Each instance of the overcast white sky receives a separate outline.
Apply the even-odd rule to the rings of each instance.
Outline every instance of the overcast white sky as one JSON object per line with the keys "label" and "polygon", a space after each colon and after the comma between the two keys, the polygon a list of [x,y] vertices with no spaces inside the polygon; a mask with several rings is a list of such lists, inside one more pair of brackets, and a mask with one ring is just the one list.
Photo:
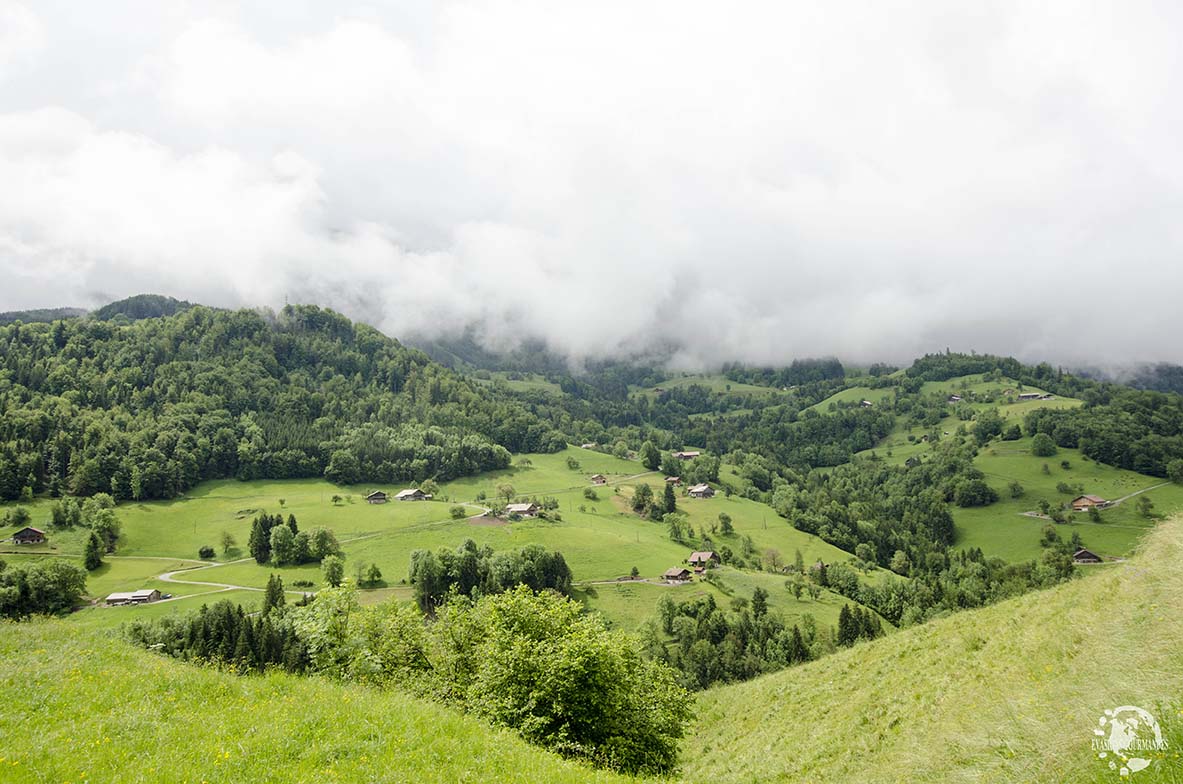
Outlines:
{"label": "overcast white sky", "polygon": [[329,305],[397,336],[476,325],[494,345],[534,335],[573,355],[602,355],[674,340],[685,362],[779,362],[802,356],[900,360],[949,346],[1060,361],[1183,360],[1183,67],[1183,5],[1171,2],[649,2],[496,0],[377,3],[0,0],[0,310],[100,303],[138,292],[156,292],[216,305],[282,305],[285,299]]}

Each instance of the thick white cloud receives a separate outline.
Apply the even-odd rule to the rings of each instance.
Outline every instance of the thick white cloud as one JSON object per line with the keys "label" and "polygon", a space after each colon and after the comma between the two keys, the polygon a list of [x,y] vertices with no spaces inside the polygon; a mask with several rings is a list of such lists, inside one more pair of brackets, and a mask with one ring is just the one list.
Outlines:
{"label": "thick white cloud", "polygon": [[1176,298],[1183,285],[1179,215],[1183,160],[1176,141],[1183,116],[1176,40],[1183,27],[1173,5],[1004,2],[971,10],[948,4],[732,4],[657,3],[425,2],[383,11],[364,4],[211,4],[195,17],[186,3],[114,4],[87,11],[47,2],[37,17],[21,8],[25,33],[0,37],[0,70],[8,51],[20,51],[19,78],[0,82],[0,238],[1,308],[89,303],[146,289],[216,304],[282,304],[284,299],[326,303],[397,334],[449,332],[474,323],[493,345],[535,335],[577,356],[616,353],[674,341],[681,361],[782,361],[805,355],[900,359],[947,346],[1066,361],[1183,360]]}

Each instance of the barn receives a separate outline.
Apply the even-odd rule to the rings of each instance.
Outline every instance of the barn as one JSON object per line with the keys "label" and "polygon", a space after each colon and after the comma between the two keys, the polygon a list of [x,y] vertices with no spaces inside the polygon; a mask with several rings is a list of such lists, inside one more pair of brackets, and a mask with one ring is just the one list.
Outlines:
{"label": "barn", "polygon": [[12,539],[13,543],[17,545],[30,544],[37,544],[44,543],[47,539],[45,532],[39,529],[32,527],[25,527],[13,534]]}

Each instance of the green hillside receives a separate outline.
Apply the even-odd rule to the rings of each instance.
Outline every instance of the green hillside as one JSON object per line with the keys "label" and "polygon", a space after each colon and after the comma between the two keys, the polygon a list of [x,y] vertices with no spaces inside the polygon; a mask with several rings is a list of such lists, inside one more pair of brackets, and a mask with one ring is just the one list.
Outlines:
{"label": "green hillside", "polygon": [[1150,533],[1135,559],[1064,585],[899,632],[812,663],[741,684],[714,689],[700,696],[698,720],[683,748],[683,770],[686,780],[851,782],[1118,781],[1089,746],[1102,712],[1123,705],[1139,705],[1157,715],[1172,746],[1152,768],[1131,779],[1144,782],[1183,781],[1183,595],[1183,519],[1177,518]]}
{"label": "green hillside", "polygon": [[[438,501],[373,505],[363,502],[370,485],[342,488],[322,480],[214,481],[200,484],[178,500],[133,502],[115,508],[123,529],[116,554],[88,577],[87,594],[98,599],[112,592],[154,587],[179,598],[160,606],[178,612],[223,598],[221,584],[263,589],[270,575],[278,572],[290,588],[296,580],[308,580],[315,590],[324,584],[319,565],[260,566],[245,552],[252,519],[261,512],[295,514],[303,531],[324,525],[335,532],[345,552],[347,574],[353,574],[357,563],[378,564],[388,587],[362,593],[367,601],[411,597],[406,580],[412,550],[457,547],[467,538],[501,551],[536,543],[562,552],[580,584],[612,581],[638,567],[641,577],[655,580],[665,569],[680,565],[702,542],[672,542],[664,525],[637,517],[627,503],[637,482],[648,482],[660,493],[659,478],[638,463],[572,446],[560,453],[519,456],[512,467],[442,484]],[[788,564],[799,550],[806,562],[845,562],[851,554],[793,527],[764,504],[736,496],[707,499],[679,498],[679,507],[696,531],[709,531],[723,511],[732,518],[733,535],[716,534],[711,547],[727,546],[739,553],[749,537],[757,558],[774,554]],[[636,628],[652,617],[661,591],[672,591],[678,601],[695,597],[695,587],[634,583],[628,586],[588,586],[578,597],[623,628]],[[721,601],[750,594],[758,581],[773,593],[773,603],[791,623],[807,612],[821,623],[834,624],[842,601],[828,591],[817,601],[792,599],[781,576],[728,570],[726,591],[704,587]],[[556,498],[562,521],[529,520],[507,523],[480,518],[452,519],[450,507],[465,502],[469,514],[478,515],[497,493],[507,483],[517,495]],[[80,560],[88,529],[52,530],[47,545],[23,547],[16,555],[10,545],[0,558],[14,564],[41,557],[38,552]],[[165,612],[148,606],[131,608],[90,608],[71,617],[93,625],[118,625],[130,617]],[[218,546],[224,531],[238,543],[228,555],[218,550],[218,560],[196,560],[202,545]],[[46,525],[52,500],[42,498],[28,505],[34,524]],[[605,474],[610,483],[593,487],[587,478],[594,473]],[[887,576],[883,570],[873,570],[864,578],[873,584]],[[179,570],[171,582],[157,576]],[[16,528],[0,528],[2,537]],[[590,487],[597,500],[584,496]]]}
{"label": "green hillside", "polygon": [[571,763],[528,744],[509,731],[494,730],[481,721],[399,693],[280,673],[248,677],[190,665],[141,650],[101,633],[81,633],[69,620],[0,624],[0,654],[5,664],[0,680],[5,702],[0,714],[0,780],[10,784],[53,782],[192,782],[196,783],[414,781],[615,782],[627,779]]}

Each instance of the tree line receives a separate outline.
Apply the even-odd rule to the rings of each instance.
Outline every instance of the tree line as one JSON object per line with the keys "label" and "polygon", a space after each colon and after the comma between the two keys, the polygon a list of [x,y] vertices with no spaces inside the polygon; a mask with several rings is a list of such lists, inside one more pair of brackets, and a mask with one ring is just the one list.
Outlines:
{"label": "tree line", "polygon": [[[554,451],[565,446],[563,434],[510,395],[465,379],[367,326],[314,306],[287,306],[279,314],[250,310],[222,311],[196,306],[171,315],[124,324],[87,318],[0,326],[0,500],[28,500],[37,494],[89,496],[103,491],[118,500],[174,497],[201,480],[217,478],[288,478],[322,476],[336,455],[335,479],[420,481],[435,476],[447,478],[507,464],[507,451]],[[342,454],[351,454],[357,461],[356,473]]]}

